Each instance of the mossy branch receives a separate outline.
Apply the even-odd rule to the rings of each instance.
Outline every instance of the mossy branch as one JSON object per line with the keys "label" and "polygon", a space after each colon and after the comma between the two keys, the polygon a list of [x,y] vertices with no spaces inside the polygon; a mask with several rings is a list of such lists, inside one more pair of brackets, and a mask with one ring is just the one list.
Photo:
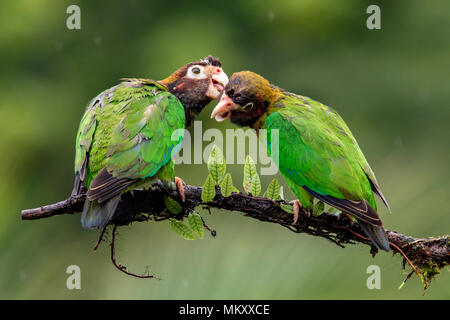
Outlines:
{"label": "mossy branch", "polygon": [[[273,200],[263,197],[237,193],[233,193],[227,197],[223,196],[218,187],[215,188],[216,194],[211,202],[204,203],[201,197],[203,188],[189,185],[185,186],[186,201],[182,205],[182,212],[175,216],[167,210],[164,199],[168,192],[159,184],[155,184],[151,190],[137,190],[123,195],[111,224],[118,225],[125,225],[135,222],[173,218],[181,219],[188,216],[196,207],[215,208],[239,212],[248,217],[262,221],[278,224],[296,233],[305,233],[324,238],[343,248],[346,244],[363,244],[371,247],[371,251],[374,255],[376,251],[357,224],[352,224],[346,219],[341,219],[336,215],[325,212],[319,216],[300,216],[297,222],[293,224],[293,215],[282,209],[280,205],[290,205],[281,200]],[[450,264],[450,239],[449,235],[433,238],[416,238],[387,230],[387,235],[394,253],[402,251],[407,258],[423,275],[425,287],[428,287],[431,280],[441,269]],[[53,204],[32,209],[22,210],[21,215],[23,220],[32,220],[51,217],[56,215],[77,213],[82,210],[85,199],[85,195],[78,195]],[[169,194],[171,198],[176,199],[181,203],[178,192],[174,191]]]}

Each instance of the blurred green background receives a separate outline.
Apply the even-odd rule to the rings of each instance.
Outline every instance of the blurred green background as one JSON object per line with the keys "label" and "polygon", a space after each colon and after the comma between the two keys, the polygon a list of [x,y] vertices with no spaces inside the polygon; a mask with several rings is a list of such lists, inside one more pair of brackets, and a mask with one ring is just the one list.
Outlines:
{"label": "blurred green background", "polygon": [[[450,7],[448,1],[407,1],[383,2],[354,0],[250,1],[211,0],[206,2],[180,1],[0,1],[0,221],[0,299],[100,299],[338,299],[342,298],[371,299],[450,299],[450,269],[444,269],[423,298],[419,279],[414,276],[400,292],[396,289],[406,275],[401,269],[401,258],[382,253],[371,259],[368,247],[356,246],[341,249],[322,239],[290,232],[278,226],[242,217],[239,213],[201,212],[218,234],[215,240],[207,235],[204,240],[186,241],[170,230],[167,222],[138,224],[121,228],[117,251],[118,259],[136,273],[143,272],[147,265],[164,280],[140,280],[122,274],[110,264],[108,246],[104,243],[96,254],[92,250],[99,233],[81,229],[78,215],[65,215],[37,221],[20,221],[20,210],[50,203],[66,198],[72,190],[75,134],[86,103],[99,92],[116,84],[121,77],[144,77],[161,79],[183,64],[210,54],[220,57],[227,74],[247,68],[260,73],[279,86],[314,98],[337,109],[352,130],[377,176],[392,207],[391,215],[380,205],[380,213],[386,228],[417,237],[437,236],[449,233],[450,209],[446,203],[450,189],[449,159],[450,77]],[[206,165],[179,165],[176,173],[190,184],[201,185],[207,173]],[[366,29],[366,6],[378,3],[381,8],[382,30]],[[366,267],[379,264],[382,273],[381,290],[366,289]],[[81,290],[67,290],[65,268],[73,264],[81,267]],[[81,7],[81,30],[67,30],[66,9],[72,3]],[[211,104],[200,117],[204,127],[234,128],[230,123],[218,124],[209,119]],[[242,165],[229,166],[235,185],[242,186]],[[273,177],[263,177],[263,190]]]}

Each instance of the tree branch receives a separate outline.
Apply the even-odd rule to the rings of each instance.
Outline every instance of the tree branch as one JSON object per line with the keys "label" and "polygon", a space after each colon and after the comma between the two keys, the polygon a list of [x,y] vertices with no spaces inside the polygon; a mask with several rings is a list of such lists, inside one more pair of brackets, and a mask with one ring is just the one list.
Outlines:
{"label": "tree branch", "polygon": [[[162,186],[155,184],[151,190],[137,190],[123,195],[111,224],[118,225],[126,225],[135,221],[143,221],[172,218],[181,219],[197,207],[214,208],[240,212],[245,216],[266,222],[276,223],[296,233],[305,233],[324,238],[342,247],[348,244],[360,243],[370,246],[372,254],[377,253],[369,239],[365,237],[357,224],[350,224],[348,219],[341,219],[336,215],[325,212],[317,217],[300,216],[297,223],[293,225],[293,215],[286,212],[280,206],[283,201],[273,201],[267,198],[248,195],[240,193],[234,193],[225,199],[217,188],[215,198],[210,203],[203,203],[201,199],[202,188],[189,185],[185,186],[185,192],[186,200],[183,204],[183,212],[179,215],[175,216],[166,210],[163,199],[167,192]],[[450,264],[450,239],[448,235],[436,238],[416,238],[404,235],[394,231],[386,230],[388,238],[394,251],[402,254],[406,260],[419,269],[426,289],[433,278],[444,267]],[[37,208],[23,210],[21,214],[23,220],[32,220],[50,217],[62,214],[72,214],[82,211],[85,195],[70,197],[63,201]],[[168,195],[182,203],[177,192],[173,191]]]}

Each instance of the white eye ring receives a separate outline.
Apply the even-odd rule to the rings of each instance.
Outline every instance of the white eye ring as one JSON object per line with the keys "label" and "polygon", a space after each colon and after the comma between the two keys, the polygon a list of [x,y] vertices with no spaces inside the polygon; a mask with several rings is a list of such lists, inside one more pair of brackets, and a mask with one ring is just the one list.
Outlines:
{"label": "white eye ring", "polygon": [[242,107],[243,111],[249,111],[254,107],[254,103],[252,102],[250,102],[248,103]]}
{"label": "white eye ring", "polygon": [[206,78],[206,76],[204,72],[204,67],[200,65],[194,65],[189,68],[187,73],[187,77],[192,78],[199,79]]}

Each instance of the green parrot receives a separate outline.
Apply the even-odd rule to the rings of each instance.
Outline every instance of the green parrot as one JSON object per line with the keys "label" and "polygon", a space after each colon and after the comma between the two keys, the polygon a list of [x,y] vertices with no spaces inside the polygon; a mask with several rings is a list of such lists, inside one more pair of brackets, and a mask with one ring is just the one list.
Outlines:
{"label": "green parrot", "polygon": [[209,55],[203,60],[186,64],[164,80],[158,81],[146,79],[125,79],[119,84],[101,93],[90,102],[81,120],[76,140],[75,169],[76,176],[72,195],[86,193],[87,198],[82,213],[81,220],[82,226],[89,229],[105,227],[112,218],[123,193],[138,188],[148,188],[159,179],[165,187],[173,190],[177,188],[182,198],[184,197],[183,181],[174,175],[174,165],[172,158],[179,149],[183,139],[183,131],[212,99],[217,99],[229,79],[222,70],[220,61]]}
{"label": "green parrot", "polygon": [[389,242],[376,209],[374,193],[380,197],[389,210],[389,206],[381,190],[374,174],[346,123],[335,110],[307,97],[288,92],[274,85],[259,75],[249,71],[242,71],[232,75],[219,102],[210,116],[220,122],[227,119],[240,126],[250,126],[256,130],[267,129],[267,149],[270,156],[272,147],[272,130],[278,129],[279,144],[277,148],[279,153],[278,161],[272,156],[288,185],[298,198],[294,203],[294,223],[300,209],[309,214],[313,206],[313,199],[316,198],[340,210],[357,220],[361,228],[377,248],[387,251],[390,249]]}

